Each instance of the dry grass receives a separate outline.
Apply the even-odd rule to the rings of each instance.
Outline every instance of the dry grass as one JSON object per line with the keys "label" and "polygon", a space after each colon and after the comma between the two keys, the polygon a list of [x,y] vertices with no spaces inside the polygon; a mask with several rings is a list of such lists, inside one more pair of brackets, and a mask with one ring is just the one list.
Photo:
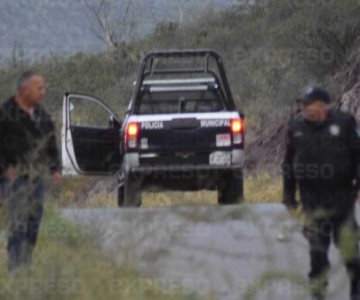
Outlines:
{"label": "dry grass", "polygon": [[282,197],[282,180],[280,176],[274,176],[268,173],[261,173],[261,174],[247,178],[245,181],[245,195],[247,203],[277,203],[281,201]]}
{"label": "dry grass", "polygon": [[[166,192],[152,193],[144,192],[142,198],[144,207],[166,207],[170,206],[207,205],[216,205],[216,200],[217,194],[214,192],[205,192],[197,192],[193,193],[189,192],[181,193],[183,192]],[[79,208],[99,208],[104,207],[113,208],[117,208],[117,205],[115,197],[108,194],[109,193],[104,192],[96,195],[92,197],[86,202],[80,203],[76,203],[72,202],[68,199],[64,198],[57,203],[58,207],[64,208],[69,206]]]}
{"label": "dry grass", "polygon": [[215,205],[217,202],[217,192],[212,192],[205,191],[201,192],[173,192],[151,193],[144,193],[143,196],[144,201],[144,205],[150,207],[178,206],[197,205]]}
{"label": "dry grass", "polygon": [[[149,193],[147,192],[143,193],[143,203],[145,207],[157,207],[199,205],[217,205],[217,193],[205,191],[197,192],[168,192],[163,192]],[[74,206],[78,208],[89,208],[110,207],[117,208],[116,200],[114,195],[110,195],[105,191],[92,196],[88,201],[81,203],[74,203],[73,200],[78,193],[81,193],[89,182],[87,178],[79,177],[65,178],[64,187],[58,196],[57,205],[60,207],[65,207]],[[245,178],[245,195],[247,203],[275,203],[280,202],[282,195],[282,185],[280,176],[273,176],[263,171],[261,174]]]}
{"label": "dry grass", "polygon": [[84,189],[87,185],[89,181],[89,177],[82,177],[78,176],[80,177],[64,177],[63,180],[61,189],[56,193],[57,204],[62,207],[66,207],[74,204],[74,199],[76,199],[76,196],[80,194]]}

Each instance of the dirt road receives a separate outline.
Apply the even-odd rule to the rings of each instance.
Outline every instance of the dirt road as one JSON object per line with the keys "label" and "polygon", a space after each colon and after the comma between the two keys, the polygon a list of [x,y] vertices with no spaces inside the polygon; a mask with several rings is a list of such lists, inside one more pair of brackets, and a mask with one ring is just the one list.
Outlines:
{"label": "dirt road", "polygon": [[[305,283],[309,263],[307,243],[302,236],[300,226],[290,220],[284,208],[280,205],[255,205],[257,206],[220,208],[216,207],[198,207],[122,210],[110,209],[78,210],[64,210],[61,215],[76,223],[91,237],[110,259],[120,264],[126,261],[134,266],[143,275],[155,279],[166,288],[180,288],[191,294],[202,296],[212,292],[214,299],[229,300],[248,299],[244,296],[252,290],[257,292],[253,299],[275,300],[308,299]],[[333,270],[331,278],[329,299],[347,299],[348,287],[346,274],[337,253],[333,247],[331,254]],[[279,277],[293,278],[273,281],[270,280]],[[263,286],[258,285],[262,282]]]}

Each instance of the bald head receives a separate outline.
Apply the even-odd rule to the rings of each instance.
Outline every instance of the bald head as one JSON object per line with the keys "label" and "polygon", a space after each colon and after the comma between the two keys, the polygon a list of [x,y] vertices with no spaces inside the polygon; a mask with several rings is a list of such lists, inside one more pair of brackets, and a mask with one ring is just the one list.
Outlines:
{"label": "bald head", "polygon": [[45,96],[46,91],[44,78],[36,73],[30,71],[26,71],[28,72],[23,73],[21,77],[19,78],[17,86],[17,97],[21,98],[24,103],[29,106],[35,106],[40,104],[43,100]]}

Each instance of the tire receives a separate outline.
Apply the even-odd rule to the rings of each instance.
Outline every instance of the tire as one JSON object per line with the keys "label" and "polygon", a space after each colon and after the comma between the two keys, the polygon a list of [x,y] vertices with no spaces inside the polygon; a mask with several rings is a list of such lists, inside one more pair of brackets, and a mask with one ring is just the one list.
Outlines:
{"label": "tire", "polygon": [[117,197],[118,207],[120,208],[124,207],[125,199],[125,188],[124,186],[120,186],[119,188],[118,186],[118,192]]}
{"label": "tire", "polygon": [[241,204],[244,200],[244,188],[243,175],[242,171],[237,171],[230,174],[225,175],[221,181],[218,188],[218,205],[236,205]]}
{"label": "tire", "polygon": [[127,176],[124,185],[120,186],[118,189],[118,206],[121,208],[132,208],[141,207],[142,203],[141,194],[141,182]]}

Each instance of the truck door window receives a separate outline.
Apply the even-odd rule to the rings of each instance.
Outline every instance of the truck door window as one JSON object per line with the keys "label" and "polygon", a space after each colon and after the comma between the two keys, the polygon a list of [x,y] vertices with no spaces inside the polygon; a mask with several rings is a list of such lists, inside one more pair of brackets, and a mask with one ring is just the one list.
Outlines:
{"label": "truck door window", "polygon": [[111,116],[107,110],[94,101],[90,101],[79,98],[72,98],[70,104],[70,118],[72,126],[83,127],[91,127],[108,128],[110,124],[110,118]]}

